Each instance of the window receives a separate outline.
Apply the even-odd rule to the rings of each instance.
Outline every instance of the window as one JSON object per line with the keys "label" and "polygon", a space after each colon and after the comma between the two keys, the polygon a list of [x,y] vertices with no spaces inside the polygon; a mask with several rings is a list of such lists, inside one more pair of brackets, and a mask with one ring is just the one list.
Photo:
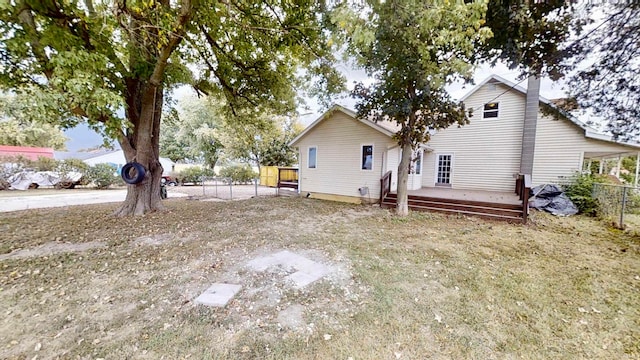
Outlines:
{"label": "window", "polygon": [[484,105],[483,118],[496,118],[498,117],[499,107],[499,103],[495,102],[493,103],[488,103]]}
{"label": "window", "polygon": [[447,154],[445,155],[438,155],[437,172],[437,178],[436,185],[451,185],[452,154]]}
{"label": "window", "polygon": [[308,152],[308,168],[310,168],[315,169],[317,166],[317,147],[309,147]]}
{"label": "window", "polygon": [[361,169],[364,170],[372,170],[373,168],[373,145],[363,145],[361,150]]}

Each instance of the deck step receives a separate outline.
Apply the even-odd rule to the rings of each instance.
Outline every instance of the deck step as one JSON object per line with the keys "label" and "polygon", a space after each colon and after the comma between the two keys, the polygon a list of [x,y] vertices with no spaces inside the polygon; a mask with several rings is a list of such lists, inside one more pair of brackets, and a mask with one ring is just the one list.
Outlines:
{"label": "deck step", "polygon": [[[427,197],[412,195],[408,196],[409,201],[414,200],[422,201],[441,202],[445,202],[451,204],[458,204],[474,206],[483,207],[487,207],[509,209],[517,210],[521,209],[521,205],[517,204],[513,204],[497,203],[480,201],[461,199],[449,199],[441,198]],[[385,198],[396,200],[397,194],[388,193]]]}
{"label": "deck step", "polygon": [[[454,213],[487,218],[511,221],[522,221],[523,216],[521,205],[492,203],[475,201],[470,201],[455,199],[448,199],[436,198],[413,196],[409,196],[409,209],[416,211],[434,211],[453,214]],[[392,208],[396,206],[397,198],[396,194],[390,194],[383,199],[381,206],[384,208]]]}

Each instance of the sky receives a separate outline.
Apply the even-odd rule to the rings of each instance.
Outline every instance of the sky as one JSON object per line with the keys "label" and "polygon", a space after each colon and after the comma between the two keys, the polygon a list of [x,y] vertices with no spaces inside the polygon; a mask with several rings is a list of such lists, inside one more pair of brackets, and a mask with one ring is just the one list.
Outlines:
{"label": "sky", "polygon": [[[66,144],[67,150],[73,152],[97,146],[102,144],[102,137],[84,124],[82,124],[72,129],[66,130],[65,134],[69,139]],[[474,84],[479,83],[491,75],[495,74],[515,83],[520,82],[518,70],[511,70],[506,66],[502,64],[498,64],[493,68],[487,65],[479,66],[474,75]],[[338,68],[346,77],[349,90],[353,89],[354,82],[362,82],[366,84],[370,84],[371,80],[363,70],[355,70],[344,64],[338,66]],[[324,110],[313,99],[309,99],[307,104],[309,109],[300,109],[300,121],[303,125],[307,126],[321,116]],[[565,96],[562,83],[555,83],[548,79],[543,78],[541,82],[541,95],[549,99],[558,98]],[[474,85],[469,84],[455,83],[446,88],[454,99],[459,99],[472,89]],[[355,109],[356,100],[352,98],[348,97],[336,99],[335,103],[350,109]],[[182,87],[176,91],[174,95],[177,100],[194,92],[190,88]],[[527,85],[526,79],[518,84],[525,89]]]}
{"label": "sky", "polygon": [[[459,99],[472,90],[474,86],[490,76],[494,74],[499,76],[514,83],[519,83],[518,85],[526,89],[527,85],[526,79],[520,83],[518,70],[511,70],[504,64],[498,63],[494,68],[486,64],[478,67],[474,74],[474,80],[473,84],[455,83],[447,87],[447,90],[455,100]],[[349,91],[353,90],[354,82],[362,82],[366,85],[371,83],[372,79],[368,77],[363,70],[355,70],[350,68],[345,65],[341,65],[337,68],[346,76],[348,89]],[[541,87],[540,92],[543,97],[550,99],[565,97],[566,93],[562,88],[565,84],[558,82],[555,83],[549,79],[543,78],[541,81]],[[319,105],[312,100],[308,103],[312,110],[300,110],[300,114],[305,114],[300,117],[300,121],[306,126],[313,122],[322,115],[323,111]],[[335,103],[350,109],[355,109],[356,100],[352,98],[348,97],[341,99],[337,99]]]}

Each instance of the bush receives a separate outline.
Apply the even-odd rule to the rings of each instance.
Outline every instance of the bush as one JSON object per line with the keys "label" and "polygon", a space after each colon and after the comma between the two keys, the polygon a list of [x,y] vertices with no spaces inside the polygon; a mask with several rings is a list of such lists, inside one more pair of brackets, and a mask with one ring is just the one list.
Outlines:
{"label": "bush", "polygon": [[606,176],[576,173],[568,179],[562,186],[566,194],[579,209],[579,213],[591,216],[596,216],[598,213],[598,201],[593,196],[593,183],[610,183]]}
{"label": "bush", "polygon": [[248,183],[252,181],[252,179],[257,178],[258,174],[252,170],[252,169],[249,165],[243,164],[245,165],[235,165],[226,167],[220,171],[220,177],[231,178],[232,182],[237,183]]}
{"label": "bush", "polygon": [[36,171],[55,171],[59,165],[59,161],[56,160],[52,158],[48,158],[40,156],[39,156],[37,160],[33,161],[30,161],[29,168],[33,168]]}
{"label": "bush", "polygon": [[93,166],[89,167],[85,174],[89,181],[94,183],[95,187],[99,189],[106,189],[110,186],[114,184],[119,183],[120,178],[115,171],[118,170],[111,165],[104,163],[100,163]]}
{"label": "bush", "polygon": [[216,175],[212,169],[207,169],[194,166],[185,169],[181,171],[178,175],[178,181],[181,183],[192,183],[197,184],[201,183],[203,177],[211,177]]}

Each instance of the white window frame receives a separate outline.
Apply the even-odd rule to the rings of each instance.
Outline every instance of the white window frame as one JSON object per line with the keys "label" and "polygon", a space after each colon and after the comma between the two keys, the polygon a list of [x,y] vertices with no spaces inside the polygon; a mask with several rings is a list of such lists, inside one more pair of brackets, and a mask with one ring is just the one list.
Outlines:
{"label": "white window frame", "polygon": [[[483,119],[495,119],[500,117],[500,102],[491,102],[482,105],[483,109]],[[490,105],[488,104],[497,104],[497,109],[493,110],[486,110],[485,107],[486,105]],[[485,116],[487,112],[493,113],[493,112],[497,113],[495,117],[489,117]]]}
{"label": "white window frame", "polygon": [[[318,146],[309,146],[307,149],[307,168],[310,169],[317,169],[318,167]],[[315,149],[315,166],[313,167],[310,166],[310,153],[311,149]]]}
{"label": "white window frame", "polygon": [[[434,178],[434,185],[437,186],[450,187],[452,184],[454,169],[454,160],[455,158],[454,153],[438,153],[437,152],[435,161]],[[449,177],[449,183],[438,183],[439,168],[440,160],[440,156],[450,156],[451,158],[450,162]]]}
{"label": "white window frame", "polygon": [[[363,171],[368,172],[374,171],[375,165],[375,148],[374,144],[370,143],[364,144],[365,143],[361,144],[360,145],[359,170]],[[371,158],[371,169],[364,169],[363,166],[363,151],[365,146],[370,146],[372,150]]]}

